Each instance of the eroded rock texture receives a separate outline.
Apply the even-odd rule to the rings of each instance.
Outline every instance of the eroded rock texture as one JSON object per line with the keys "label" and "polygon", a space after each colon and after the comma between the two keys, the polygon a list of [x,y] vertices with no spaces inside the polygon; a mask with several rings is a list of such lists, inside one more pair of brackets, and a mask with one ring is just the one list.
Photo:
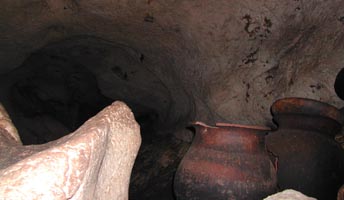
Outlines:
{"label": "eroded rock texture", "polygon": [[89,120],[73,133],[55,141],[40,145],[35,145],[23,146],[20,141],[14,127],[4,109],[1,109],[0,150],[0,195],[1,199],[59,199],[63,200],[68,199],[91,199],[128,199],[128,191],[130,175],[141,141],[138,125],[134,119],[133,115],[128,107],[123,102],[116,102],[106,108],[94,117]]}
{"label": "eroded rock texture", "polygon": [[[344,65],[343,60],[343,0],[325,1],[321,0],[305,1],[298,0],[283,2],[272,0],[265,1],[241,0],[202,2],[188,0],[180,1],[156,1],[152,0],[142,1],[113,1],[107,0],[95,1],[49,0],[35,1],[31,0],[24,3],[6,0],[2,2],[0,38],[1,50],[1,71],[5,72],[19,66],[29,54],[49,44],[75,36],[95,36],[125,48],[133,49],[135,58],[129,59],[119,52],[112,52],[110,56],[103,54],[97,63],[89,63],[94,69],[111,63],[114,71],[125,80],[126,74],[130,80],[130,66],[135,66],[135,59],[144,63],[139,65],[147,70],[153,72],[165,85],[172,99],[169,115],[174,121],[188,114],[190,107],[203,112],[195,112],[201,120],[206,119],[210,112],[222,120],[247,123],[270,123],[269,107],[276,98],[288,96],[310,97],[339,106],[343,105],[334,92],[333,85],[336,74]],[[97,54],[83,47],[83,51],[78,50],[74,53],[87,58],[88,54]],[[108,93],[106,84],[102,84],[101,88]],[[190,103],[185,95],[193,98]]]}
{"label": "eroded rock texture", "polygon": [[294,190],[288,189],[270,196],[264,199],[265,200],[291,200],[289,199],[296,200],[316,200],[315,198],[309,197],[299,192]]}

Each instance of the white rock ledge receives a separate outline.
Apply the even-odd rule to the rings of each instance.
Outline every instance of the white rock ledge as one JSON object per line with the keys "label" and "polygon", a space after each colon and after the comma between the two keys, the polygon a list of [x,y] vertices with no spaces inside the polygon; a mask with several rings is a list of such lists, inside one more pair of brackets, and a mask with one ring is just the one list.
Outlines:
{"label": "white rock ledge", "polygon": [[288,189],[283,191],[267,197],[263,200],[316,200],[315,198],[309,197],[305,195],[300,192],[290,189]]}
{"label": "white rock ledge", "polygon": [[[1,126],[0,135],[0,199],[13,200],[32,199],[37,199],[62,200],[66,199],[77,200],[112,199],[123,200],[128,199],[128,190],[131,171],[141,143],[140,129],[130,109],[123,102],[114,102],[84,124],[76,131],[60,139],[41,145],[37,145],[23,146],[20,141],[18,135],[5,110],[0,108],[0,125],[5,124],[6,128]],[[2,123],[5,119],[7,123]]]}

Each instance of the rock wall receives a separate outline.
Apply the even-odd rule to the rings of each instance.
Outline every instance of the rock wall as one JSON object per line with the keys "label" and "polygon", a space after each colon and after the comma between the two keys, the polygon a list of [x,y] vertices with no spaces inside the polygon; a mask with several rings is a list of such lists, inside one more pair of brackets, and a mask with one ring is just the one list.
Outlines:
{"label": "rock wall", "polygon": [[[174,104],[170,110],[179,110],[169,117],[174,118],[183,118],[190,113],[195,113],[198,119],[260,124],[270,124],[269,106],[277,98],[288,96],[308,97],[324,101],[340,107],[344,104],[336,97],[333,87],[335,76],[343,66],[343,1],[339,0],[330,1],[318,0],[307,1],[297,0],[282,2],[276,0],[260,1],[221,0],[208,2],[187,0],[181,1],[176,0],[158,1],[151,0],[141,1],[117,1],[103,0],[99,1],[49,0],[31,0],[24,3],[7,0],[2,2],[1,13],[0,59],[2,72],[6,72],[19,66],[33,52],[49,44],[76,36],[92,36],[136,50],[138,58],[144,59],[146,69],[154,72],[155,76],[160,78],[167,87]],[[175,114],[188,109],[188,113]]]}
{"label": "rock wall", "polygon": [[88,200],[95,199],[99,200],[114,199],[123,200],[128,199],[129,182],[132,168],[141,142],[139,127],[134,118],[133,114],[127,106],[121,102],[116,102],[106,108],[97,115],[89,120],[75,132],[52,142],[40,145],[35,145],[23,146],[20,141],[13,125],[5,110],[0,105],[0,121],[1,125],[0,134],[0,195],[2,199],[48,199],[63,200],[67,199],[80,200]]}

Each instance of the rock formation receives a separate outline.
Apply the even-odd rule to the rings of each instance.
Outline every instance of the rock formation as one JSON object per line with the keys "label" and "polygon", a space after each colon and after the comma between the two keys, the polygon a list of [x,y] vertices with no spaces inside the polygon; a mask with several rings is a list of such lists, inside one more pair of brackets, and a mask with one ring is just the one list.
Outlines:
{"label": "rock formation", "polygon": [[34,199],[48,199],[63,200],[67,199],[80,200],[90,200],[97,199],[101,200],[114,199],[128,199],[128,189],[131,172],[141,141],[138,125],[134,119],[133,115],[128,107],[123,102],[116,102],[106,108],[94,117],[89,120],[73,133],[66,136],[55,141],[40,145],[33,145],[23,146],[14,127],[5,110],[1,106],[0,133],[0,195],[1,199],[15,200]]}
{"label": "rock formation", "polygon": [[265,200],[298,200],[316,200],[315,198],[309,197],[297,191],[290,189],[288,189],[270,196],[264,199]]}

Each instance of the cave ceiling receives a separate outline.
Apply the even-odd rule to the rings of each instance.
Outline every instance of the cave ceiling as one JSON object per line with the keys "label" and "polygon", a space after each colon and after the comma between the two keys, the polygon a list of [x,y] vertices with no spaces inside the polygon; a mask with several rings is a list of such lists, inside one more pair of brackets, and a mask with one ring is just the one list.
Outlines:
{"label": "cave ceiling", "polygon": [[[270,106],[277,98],[294,96],[311,98],[323,101],[339,107],[343,107],[343,102],[337,97],[333,86],[337,74],[344,65],[344,0],[324,1],[320,0],[308,1],[297,0],[284,2],[273,0],[264,1],[242,0],[230,0],[206,1],[180,0],[112,1],[108,0],[92,1],[64,0],[30,0],[25,2],[4,0],[0,9],[0,72],[5,76],[21,66],[29,57],[38,52],[50,56],[67,59],[82,65],[95,75],[101,94],[109,98],[123,99],[134,105],[138,104],[158,115],[168,125],[175,125],[187,120],[218,121],[271,125]],[[116,91],[119,86],[133,93],[127,94]],[[9,81],[2,81],[4,92]],[[110,71],[117,79],[109,77]],[[1,97],[2,101],[6,101],[6,97]]]}

